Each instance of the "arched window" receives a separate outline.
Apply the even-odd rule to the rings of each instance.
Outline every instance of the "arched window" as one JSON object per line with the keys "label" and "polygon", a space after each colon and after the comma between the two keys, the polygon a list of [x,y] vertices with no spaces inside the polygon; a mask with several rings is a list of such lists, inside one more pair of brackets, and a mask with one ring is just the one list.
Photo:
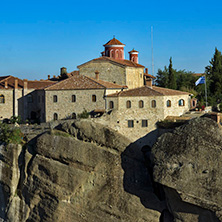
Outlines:
{"label": "arched window", "polygon": [[114,108],[114,103],[115,102],[111,101],[109,103],[109,108],[112,109]]}
{"label": "arched window", "polygon": [[54,120],[58,120],[58,115],[59,114],[55,113],[54,112],[53,117]]}
{"label": "arched window", "polygon": [[143,108],[144,107],[144,103],[141,99],[139,102],[139,108]]}
{"label": "arched window", "polygon": [[131,101],[128,100],[126,103],[126,108],[131,108]]}
{"label": "arched window", "polygon": [[28,96],[27,94],[27,101],[28,103],[32,103],[33,101],[33,97],[30,93]]}
{"label": "arched window", "polygon": [[72,119],[76,119],[76,113],[72,113]]}
{"label": "arched window", "polygon": [[72,95],[72,102],[76,102],[76,95]]}
{"label": "arched window", "polygon": [[55,102],[55,104],[58,100],[57,95],[54,95],[53,98],[53,102]]}
{"label": "arched window", "polygon": [[92,95],[92,102],[96,102],[96,95]]}
{"label": "arched window", "polygon": [[119,58],[119,50],[114,51],[116,52],[115,58]]}
{"label": "arched window", "polygon": [[185,101],[182,99],[180,99],[178,103],[180,107],[181,106],[185,106]]}
{"label": "arched window", "polygon": [[152,100],[151,103],[151,107],[154,108],[156,107],[156,100]]}
{"label": "arched window", "polygon": [[5,103],[5,99],[4,95],[0,95],[0,103]]}
{"label": "arched window", "polygon": [[166,103],[167,107],[171,107],[171,100],[167,100],[167,105]]}
{"label": "arched window", "polygon": [[110,57],[113,58],[114,57],[114,53],[112,49],[110,52]]}

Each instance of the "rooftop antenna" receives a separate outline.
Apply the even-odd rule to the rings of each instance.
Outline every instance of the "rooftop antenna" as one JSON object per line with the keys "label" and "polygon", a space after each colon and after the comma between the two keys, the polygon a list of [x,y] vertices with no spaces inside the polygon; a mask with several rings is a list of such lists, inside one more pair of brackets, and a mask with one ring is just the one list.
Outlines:
{"label": "rooftop antenna", "polygon": [[151,38],[152,52],[152,74],[154,77],[154,63],[153,50],[153,26],[151,26]]}

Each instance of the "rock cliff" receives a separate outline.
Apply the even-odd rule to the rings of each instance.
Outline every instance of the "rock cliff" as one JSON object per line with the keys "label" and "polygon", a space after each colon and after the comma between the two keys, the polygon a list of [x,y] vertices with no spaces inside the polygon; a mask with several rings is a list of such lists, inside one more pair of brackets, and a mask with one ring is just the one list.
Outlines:
{"label": "rock cliff", "polygon": [[29,141],[26,146],[16,145],[0,145],[0,221],[14,222],[63,221],[89,222],[119,221],[156,222],[160,221],[161,213],[166,207],[164,201],[159,200],[154,193],[149,175],[145,165],[143,155],[140,149],[130,142],[127,138],[104,126],[85,120],[61,123],[57,128],[45,133],[40,134]]}
{"label": "rock cliff", "polygon": [[151,157],[153,164],[153,176],[155,181],[163,185],[169,210],[173,214],[175,222],[205,222],[222,221],[222,136],[222,130],[213,120],[206,118],[197,118],[199,119],[194,119],[183,125],[177,128],[171,133],[166,133],[162,135],[152,149]]}

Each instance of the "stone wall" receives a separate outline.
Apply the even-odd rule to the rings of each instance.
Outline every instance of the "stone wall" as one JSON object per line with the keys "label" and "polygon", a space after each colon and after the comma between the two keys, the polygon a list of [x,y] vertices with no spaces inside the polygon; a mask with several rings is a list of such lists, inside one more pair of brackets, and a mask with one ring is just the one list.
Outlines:
{"label": "stone wall", "polygon": [[121,85],[126,85],[126,78],[125,69],[124,67],[120,65],[112,64],[111,62],[105,61],[92,61],[79,67],[80,75],[83,75],[95,78],[95,71],[99,71],[99,79],[100,79],[111,82]]}
{"label": "stone wall", "polygon": [[[71,117],[72,113],[78,114],[84,111],[84,109],[85,109],[89,112],[95,109],[105,109],[104,89],[93,89],[89,90],[69,90],[45,91],[45,100],[46,108],[45,106],[46,121],[50,121],[54,119],[53,118],[54,113],[58,113],[58,119],[61,119]],[[58,100],[57,102],[53,102],[53,95],[57,95]],[[76,102],[72,102],[72,95],[76,95]],[[92,95],[96,95],[96,102],[92,102]]]}
{"label": "stone wall", "polygon": [[[190,99],[189,95],[180,95],[176,96],[165,96],[163,97],[164,101],[164,107],[165,105],[164,114],[164,118],[166,118],[168,116],[180,116],[182,115],[189,110],[190,106]],[[179,100],[182,99],[183,99],[185,103],[184,106],[179,106]],[[171,107],[167,107],[167,100],[170,100],[171,102]]]}
{"label": "stone wall", "polygon": [[142,68],[127,67],[126,70],[126,85],[127,85],[129,89],[137,88],[142,86],[144,85],[144,81],[143,76],[144,69]]}
{"label": "stone wall", "polygon": [[13,115],[13,90],[9,89],[5,90],[0,90],[0,95],[3,95],[5,99],[5,103],[0,103],[0,119],[9,118]]}
{"label": "stone wall", "polygon": [[[144,136],[148,133],[156,131],[156,123],[161,120],[163,120],[168,116],[179,116],[183,114],[189,110],[189,95],[183,95],[181,96],[168,96],[138,97],[107,97],[107,107],[109,111],[110,107],[109,104],[111,100],[114,104],[114,107],[111,113],[105,115],[99,119],[97,119],[94,121],[107,125],[112,128],[134,141]],[[185,105],[180,107],[178,104],[179,99],[184,99]],[[144,105],[143,108],[139,108],[139,101],[142,100]],[[152,100],[156,100],[156,106],[155,108],[151,106]],[[171,100],[171,107],[167,107],[166,102],[167,100]],[[131,108],[126,108],[127,101],[131,101]],[[156,135],[154,135],[156,140]]]}

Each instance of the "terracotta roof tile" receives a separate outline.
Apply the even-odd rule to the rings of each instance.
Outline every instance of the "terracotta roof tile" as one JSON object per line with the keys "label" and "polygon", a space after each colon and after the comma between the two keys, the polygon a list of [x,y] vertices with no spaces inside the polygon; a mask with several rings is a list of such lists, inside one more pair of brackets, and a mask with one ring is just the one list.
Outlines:
{"label": "terracotta roof tile", "polygon": [[125,87],[119,85],[101,80],[96,80],[96,79],[81,75],[75,75],[71,77],[46,88],[44,89],[47,90],[61,90],[80,89],[100,89],[111,88],[109,89],[116,88],[114,89],[120,88],[120,89]]}
{"label": "terracotta roof tile", "polygon": [[164,88],[154,86],[151,88],[147,86],[142,86],[144,87],[141,87],[124,91],[123,91],[116,93],[108,95],[108,97],[116,97],[118,96],[122,97],[141,96],[156,96],[173,95],[189,95],[189,93],[176,90],[175,90]]}
{"label": "terracotta roof tile", "polygon": [[[28,81],[28,86],[27,84],[28,89],[38,89],[45,88],[47,86],[54,84],[55,82],[47,80],[39,81],[35,80],[37,81]],[[2,77],[0,77],[0,89],[5,89],[5,83],[7,79],[8,84],[8,88],[6,89],[14,89],[15,85],[15,81],[16,77],[12,76],[8,76],[4,78]],[[18,80],[18,89],[20,89],[24,88],[24,80],[17,78]]]}
{"label": "terracotta roof tile", "polygon": [[79,75],[79,71],[77,70],[75,70],[69,73],[66,74],[70,77],[75,75]]}
{"label": "terracotta roof tile", "polygon": [[145,76],[152,78],[152,79],[156,79],[156,77],[150,74],[144,73],[144,77]]}
{"label": "terracotta roof tile", "polygon": [[78,66],[77,68],[78,68],[90,62],[95,61],[106,61],[113,62],[117,64],[119,64],[125,66],[140,68],[144,68],[144,66],[133,62],[129,60],[120,60],[104,56],[97,58],[89,61],[85,63]]}
{"label": "terracotta roof tile", "polygon": [[121,45],[126,46],[118,40],[114,38],[112,39],[105,44],[104,45],[104,46],[109,45]]}
{"label": "terracotta roof tile", "polygon": [[138,53],[138,51],[137,51],[134,49],[130,51],[127,53],[137,52]]}

